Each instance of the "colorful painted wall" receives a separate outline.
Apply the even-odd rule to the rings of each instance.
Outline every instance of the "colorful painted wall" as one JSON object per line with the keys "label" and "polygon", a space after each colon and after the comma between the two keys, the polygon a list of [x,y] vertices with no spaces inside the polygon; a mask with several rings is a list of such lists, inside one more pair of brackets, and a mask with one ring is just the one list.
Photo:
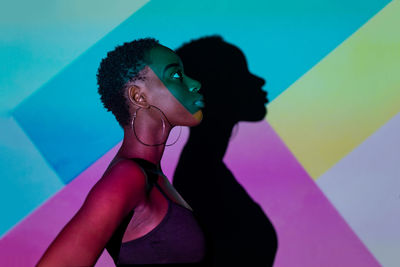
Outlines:
{"label": "colorful painted wall", "polygon": [[[89,189],[100,177],[119,146],[123,133],[112,115],[102,107],[97,92],[95,76],[99,62],[107,52],[123,42],[151,35],[168,47],[175,48],[191,39],[218,33],[244,51],[251,71],[267,80],[265,88],[269,93],[268,115],[263,121],[256,123],[240,123],[237,134],[232,138],[224,161],[254,200],[260,204],[276,228],[279,244],[275,266],[400,266],[400,209],[400,36],[400,0],[361,0],[217,1],[152,0],[80,1],[21,0],[3,4],[0,13],[0,174],[0,202],[2,214],[0,224],[0,266],[33,266],[56,235],[80,207]],[[184,128],[182,136],[174,146],[167,147],[162,163],[166,175],[171,178],[189,129]],[[114,266],[106,250],[95,266]]]}

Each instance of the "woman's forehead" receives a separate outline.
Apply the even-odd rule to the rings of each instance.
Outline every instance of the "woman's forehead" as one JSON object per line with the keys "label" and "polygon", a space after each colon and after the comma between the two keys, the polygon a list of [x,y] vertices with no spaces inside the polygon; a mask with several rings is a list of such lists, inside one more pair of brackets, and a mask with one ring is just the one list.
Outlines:
{"label": "woman's forehead", "polygon": [[163,46],[157,46],[151,49],[150,50],[148,55],[149,59],[149,62],[148,67],[150,67],[157,76],[159,79],[163,81],[163,77],[166,69],[172,64],[176,65],[177,64],[181,66],[182,66],[181,60],[180,60],[179,56],[176,55],[175,52],[168,48]]}
{"label": "woman's forehead", "polygon": [[180,64],[181,63],[180,59],[175,53],[175,52],[168,48],[164,46],[156,46],[150,50],[148,55],[150,64],[149,64],[152,68],[155,66],[160,67],[164,67],[172,63],[176,63]]}

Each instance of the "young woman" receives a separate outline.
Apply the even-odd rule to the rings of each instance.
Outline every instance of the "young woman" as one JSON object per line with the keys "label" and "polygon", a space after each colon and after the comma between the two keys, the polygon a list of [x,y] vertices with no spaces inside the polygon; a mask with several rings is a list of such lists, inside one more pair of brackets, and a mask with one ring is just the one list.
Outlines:
{"label": "young woman", "polygon": [[94,266],[105,247],[110,254],[117,266],[143,264],[157,264],[188,263],[192,265],[203,264],[206,257],[206,248],[204,235],[190,207],[174,188],[161,170],[160,163],[169,133],[174,126],[197,126],[202,119],[203,96],[197,92],[201,86],[199,82],[185,75],[180,58],[171,50],[152,38],[145,38],[129,42],[117,47],[102,60],[97,75],[100,96],[104,107],[113,113],[124,132],[124,137],[121,147],[103,175],[89,192],[81,208],[62,230],[48,248],[38,263],[38,267],[53,266]]}

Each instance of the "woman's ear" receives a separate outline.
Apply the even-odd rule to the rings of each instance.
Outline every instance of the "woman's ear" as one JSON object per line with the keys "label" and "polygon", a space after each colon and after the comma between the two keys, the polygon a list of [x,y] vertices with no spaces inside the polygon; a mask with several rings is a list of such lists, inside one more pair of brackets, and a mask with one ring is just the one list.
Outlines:
{"label": "woman's ear", "polygon": [[147,108],[150,106],[148,102],[147,103],[147,98],[145,94],[140,86],[134,84],[129,87],[128,88],[128,97],[129,99],[134,105],[139,106],[143,108]]}

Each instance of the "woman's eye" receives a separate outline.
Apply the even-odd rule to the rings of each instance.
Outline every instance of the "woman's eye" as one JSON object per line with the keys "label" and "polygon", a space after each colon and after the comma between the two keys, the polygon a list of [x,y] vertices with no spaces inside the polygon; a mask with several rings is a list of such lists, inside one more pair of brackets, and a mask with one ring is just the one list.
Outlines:
{"label": "woman's eye", "polygon": [[177,79],[178,79],[182,80],[182,76],[181,72],[175,72],[172,76],[172,78]]}

